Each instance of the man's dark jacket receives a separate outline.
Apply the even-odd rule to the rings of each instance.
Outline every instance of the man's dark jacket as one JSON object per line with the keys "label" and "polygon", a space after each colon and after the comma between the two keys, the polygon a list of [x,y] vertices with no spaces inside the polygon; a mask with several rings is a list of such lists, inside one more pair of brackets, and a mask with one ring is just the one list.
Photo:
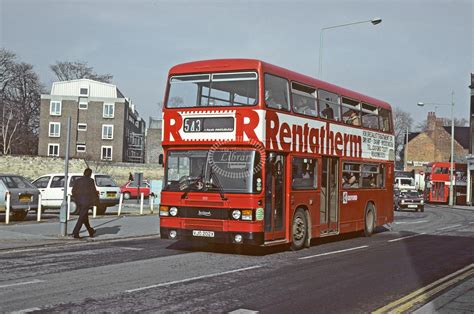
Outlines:
{"label": "man's dark jacket", "polygon": [[95,184],[93,179],[89,177],[83,176],[75,181],[72,191],[72,195],[76,203],[83,208],[89,208],[95,205],[98,205],[98,193],[95,187]]}

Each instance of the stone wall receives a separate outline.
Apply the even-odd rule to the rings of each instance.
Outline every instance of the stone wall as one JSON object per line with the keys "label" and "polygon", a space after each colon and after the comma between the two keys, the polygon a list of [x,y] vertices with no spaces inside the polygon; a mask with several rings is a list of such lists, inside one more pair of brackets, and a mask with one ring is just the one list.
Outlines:
{"label": "stone wall", "polygon": [[[0,173],[9,173],[21,175],[31,180],[33,180],[42,175],[50,173],[59,173],[64,172],[64,159],[57,157],[23,156],[0,156]],[[163,176],[163,166],[156,164],[117,163],[100,162],[92,161],[87,161],[89,167],[95,172],[111,175],[119,186],[123,184],[128,180],[129,173],[143,172],[145,180],[161,179]],[[82,173],[87,166],[86,162],[82,159],[71,159],[69,162],[69,172],[78,172]]]}

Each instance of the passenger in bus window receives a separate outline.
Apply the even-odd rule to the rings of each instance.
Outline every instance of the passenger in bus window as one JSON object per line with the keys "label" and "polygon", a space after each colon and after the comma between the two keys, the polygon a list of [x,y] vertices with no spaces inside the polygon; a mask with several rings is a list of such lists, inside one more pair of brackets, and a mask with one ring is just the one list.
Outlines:
{"label": "passenger in bus window", "polygon": [[294,106],[294,111],[297,113],[305,114],[314,115],[314,113],[311,107],[307,98],[301,97],[300,97]]}
{"label": "passenger in bus window", "polygon": [[265,93],[265,101],[268,106],[272,107],[281,106],[280,104],[279,106],[273,96],[273,92],[270,90],[266,90]]}
{"label": "passenger in bus window", "polygon": [[372,174],[370,175],[369,176],[369,186],[371,187],[375,187],[377,186],[376,181],[376,179],[374,175]]}
{"label": "passenger in bus window", "polygon": [[347,118],[346,123],[351,124],[356,126],[360,126],[360,118],[359,116],[355,110],[350,110]]}
{"label": "passenger in bus window", "polygon": [[332,108],[326,102],[325,109],[323,109],[321,113],[323,118],[334,120],[334,112]]}
{"label": "passenger in bus window", "polygon": [[351,188],[355,188],[359,187],[359,184],[358,179],[355,173],[351,172],[348,182],[349,183]]}
{"label": "passenger in bus window", "polygon": [[349,174],[345,173],[342,178],[343,180],[342,187],[344,188],[348,188],[350,187],[349,178]]}

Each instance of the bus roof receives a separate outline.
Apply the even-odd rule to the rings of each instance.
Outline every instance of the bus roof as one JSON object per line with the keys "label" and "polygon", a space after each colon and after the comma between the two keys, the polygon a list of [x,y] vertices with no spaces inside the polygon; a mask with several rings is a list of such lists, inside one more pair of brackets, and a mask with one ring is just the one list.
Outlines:
{"label": "bus roof", "polygon": [[254,59],[214,59],[212,60],[204,60],[178,64],[170,69],[169,74],[170,75],[193,73],[218,72],[231,71],[235,70],[239,71],[244,70],[259,70],[287,78],[291,81],[294,81],[314,87],[334,92],[343,96],[364,102],[366,102],[386,109],[391,110],[390,104],[386,102],[339,86],[292,71],[263,61]]}

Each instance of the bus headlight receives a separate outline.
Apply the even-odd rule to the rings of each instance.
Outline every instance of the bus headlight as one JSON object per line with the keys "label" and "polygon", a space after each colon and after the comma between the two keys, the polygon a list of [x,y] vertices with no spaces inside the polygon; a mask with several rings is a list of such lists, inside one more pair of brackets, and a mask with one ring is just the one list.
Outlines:
{"label": "bus headlight", "polygon": [[169,216],[169,210],[168,206],[160,206],[160,208],[159,212],[160,216]]}
{"label": "bus headlight", "polygon": [[246,210],[242,210],[242,215],[241,219],[247,221],[252,221],[252,210],[248,209]]}
{"label": "bus headlight", "polygon": [[170,230],[169,234],[169,238],[172,239],[176,239],[177,235],[177,231],[175,230]]}
{"label": "bus headlight", "polygon": [[243,242],[243,238],[242,235],[238,234],[237,233],[234,237],[234,242],[238,244],[240,244]]}
{"label": "bus headlight", "polygon": [[169,214],[174,217],[177,216],[178,212],[178,208],[176,207],[171,207],[169,210]]}
{"label": "bus headlight", "polygon": [[237,209],[235,209],[234,211],[233,209],[232,215],[233,219],[238,220],[240,219],[241,215],[241,211]]}

